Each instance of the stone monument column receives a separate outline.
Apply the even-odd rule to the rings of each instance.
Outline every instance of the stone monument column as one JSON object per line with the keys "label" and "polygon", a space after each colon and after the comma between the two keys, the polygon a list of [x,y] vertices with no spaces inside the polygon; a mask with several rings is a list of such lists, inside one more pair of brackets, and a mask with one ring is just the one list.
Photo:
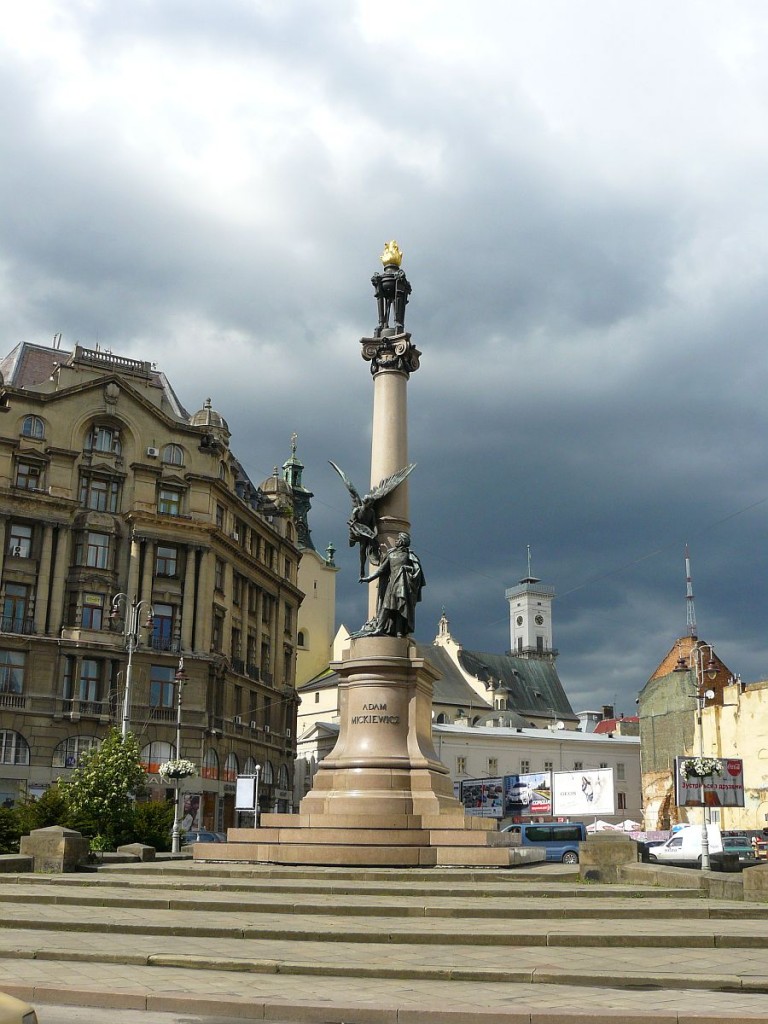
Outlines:
{"label": "stone monument column", "polygon": [[[420,355],[404,328],[404,310],[411,287],[400,267],[402,255],[395,242],[389,242],[381,258],[385,269],[372,277],[379,310],[379,322],[372,336],[361,339],[363,360],[369,361],[374,384],[370,491],[355,508],[350,526],[352,538],[358,522],[371,528],[376,540],[361,537],[370,558],[369,574],[383,573],[369,584],[368,623],[354,636],[347,657],[334,667],[339,675],[339,739],[332,753],[320,764],[313,789],[302,802],[301,811],[341,814],[439,814],[443,808],[459,809],[446,768],[440,763],[431,739],[432,687],[437,675],[424,659],[419,659],[408,637],[413,623],[382,613],[381,604],[389,605],[396,572],[421,576],[418,591],[401,597],[404,602],[417,601],[423,581],[420,564],[410,552],[407,477],[413,467],[408,463],[407,386],[411,373],[418,369]],[[355,491],[340,472],[354,497]],[[399,539],[408,536],[407,546]]]}
{"label": "stone monument column", "polygon": [[426,581],[421,562],[411,547],[407,479],[415,467],[408,462],[407,387],[410,376],[419,366],[419,353],[405,329],[405,307],[412,289],[401,267],[402,254],[396,242],[389,242],[382,255],[383,271],[372,276],[379,322],[371,337],[361,339],[362,356],[370,365],[374,385],[370,491],[362,496],[340,467],[332,463],[352,497],[352,513],[348,521],[351,544],[359,546],[359,579],[369,586],[368,618],[354,634],[342,661],[331,666],[338,676],[339,736],[333,751],[319,764],[311,790],[300,803],[298,815],[262,813],[258,829],[229,829],[227,844],[195,844],[194,859],[229,860],[303,864],[431,867],[435,865],[510,866],[518,858],[511,833],[497,833],[495,821],[465,815],[446,767],[439,760],[432,742],[432,686],[439,676],[412,641],[417,604]]}

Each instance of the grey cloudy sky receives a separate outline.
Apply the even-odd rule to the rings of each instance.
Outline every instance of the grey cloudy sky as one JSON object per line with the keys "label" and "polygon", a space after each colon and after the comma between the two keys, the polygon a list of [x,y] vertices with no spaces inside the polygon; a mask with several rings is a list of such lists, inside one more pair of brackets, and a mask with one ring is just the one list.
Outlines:
{"label": "grey cloudy sky", "polygon": [[428,577],[416,637],[431,640],[444,605],[455,636],[468,647],[500,652],[510,643],[504,590],[524,574],[529,543],[535,574],[556,587],[555,635],[561,675],[575,708],[613,702],[630,714],[638,690],[686,624],[683,545],[691,543],[699,630],[733,671],[750,680],[768,676],[766,643],[766,325],[768,220],[768,7],[760,0],[649,0],[641,5],[586,1],[330,0],[29,0],[6,11],[0,46],[0,323],[6,352],[20,341],[97,344],[157,362],[190,410],[210,396],[233,430],[233,448],[257,482],[288,456],[294,429],[315,501],[312,525],[316,546],[338,546],[340,619],[353,628],[366,614],[346,536],[347,496],[326,460],[337,461],[363,487],[367,481],[372,386],[357,342],[376,325],[370,278],[385,239],[398,238],[414,290],[406,322],[424,356],[410,383],[413,537]]}

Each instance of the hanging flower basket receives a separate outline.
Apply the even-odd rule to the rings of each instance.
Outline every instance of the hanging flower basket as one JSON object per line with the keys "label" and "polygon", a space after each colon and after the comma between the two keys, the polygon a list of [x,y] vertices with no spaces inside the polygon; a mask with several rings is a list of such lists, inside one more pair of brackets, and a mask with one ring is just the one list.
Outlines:
{"label": "hanging flower basket", "polygon": [[197,774],[197,769],[193,762],[185,759],[176,759],[165,762],[159,766],[158,773],[161,777],[167,780],[178,780],[193,776]]}
{"label": "hanging flower basket", "polygon": [[721,761],[713,757],[697,757],[682,760],[680,766],[680,775],[687,780],[691,778],[702,778],[715,775],[721,775],[723,770]]}

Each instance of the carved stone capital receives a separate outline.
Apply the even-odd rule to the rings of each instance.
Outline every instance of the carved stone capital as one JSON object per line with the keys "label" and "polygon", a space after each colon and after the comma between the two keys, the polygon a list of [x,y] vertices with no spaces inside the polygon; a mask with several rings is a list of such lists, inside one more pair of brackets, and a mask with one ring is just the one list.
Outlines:
{"label": "carved stone capital", "polygon": [[361,338],[361,354],[363,359],[371,363],[371,372],[374,376],[378,373],[386,371],[403,373],[407,376],[419,368],[421,352],[411,343],[411,335],[409,333],[393,334],[379,338]]}

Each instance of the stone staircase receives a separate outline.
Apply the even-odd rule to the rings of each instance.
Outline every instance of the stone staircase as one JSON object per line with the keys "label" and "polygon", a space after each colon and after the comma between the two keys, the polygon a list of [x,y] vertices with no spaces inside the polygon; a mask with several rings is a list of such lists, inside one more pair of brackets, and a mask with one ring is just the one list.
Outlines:
{"label": "stone staircase", "polygon": [[181,860],[101,868],[98,872],[61,875],[0,875],[0,988],[39,1004],[62,1003],[147,1010],[148,1023],[162,1010],[274,1021],[315,1021],[327,1024],[465,1024],[494,1021],[510,1024],[552,1024],[599,1019],[708,1024],[728,1020],[768,1021],[768,903],[711,898],[690,885],[691,871],[653,868],[647,875],[654,885],[641,885],[643,864],[633,867],[634,884],[591,884],[580,881],[578,869],[552,864],[511,870],[477,869],[342,869],[202,863]]}

